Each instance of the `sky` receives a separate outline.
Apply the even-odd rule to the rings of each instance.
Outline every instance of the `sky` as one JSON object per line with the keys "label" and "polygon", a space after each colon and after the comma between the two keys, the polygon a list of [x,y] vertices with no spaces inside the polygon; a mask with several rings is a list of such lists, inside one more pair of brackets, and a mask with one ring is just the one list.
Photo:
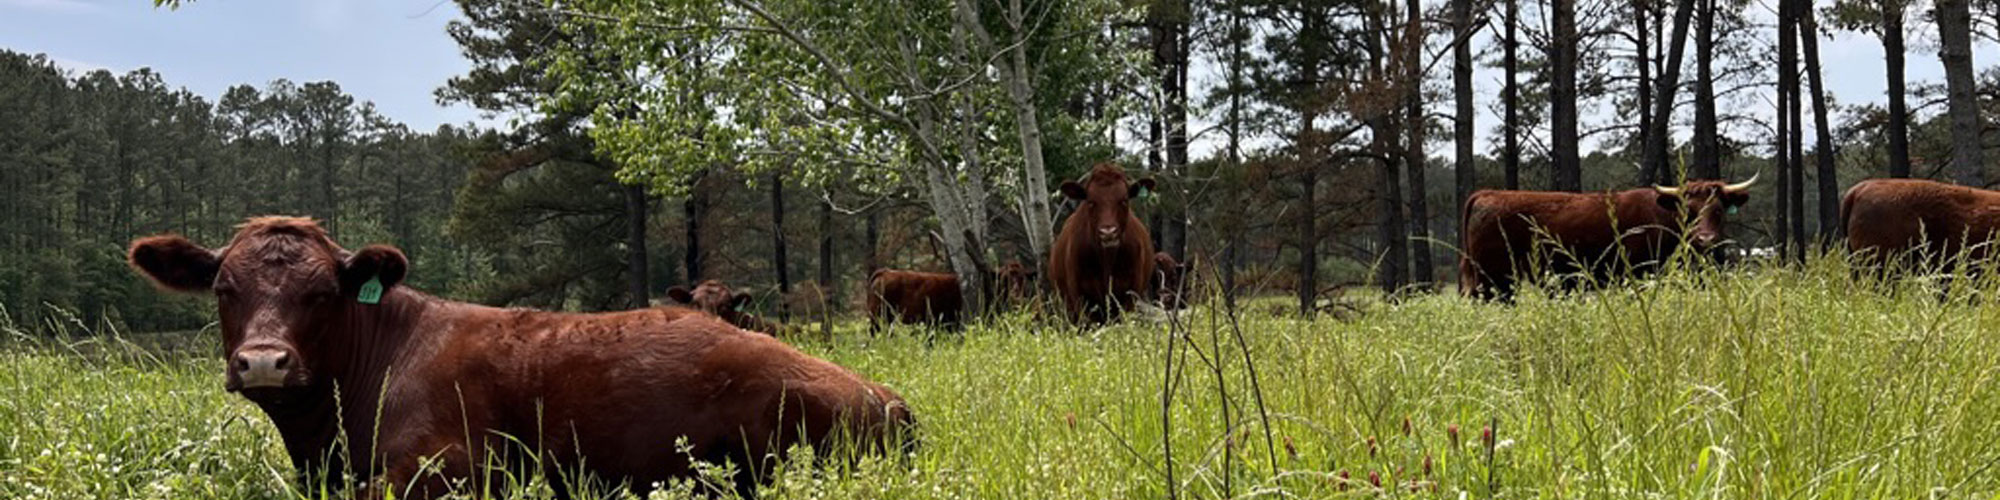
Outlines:
{"label": "sky", "polygon": [[[445,123],[492,123],[467,106],[438,106],[432,91],[469,67],[443,28],[460,14],[449,0],[392,1],[388,0],[196,0],[176,10],[155,9],[148,0],[0,0],[0,48],[29,53],[46,53],[62,66],[80,71],[102,68],[122,72],[148,66],[164,75],[169,85],[182,86],[215,100],[229,86],[246,83],[261,86],[280,77],[298,82],[332,80],[359,99],[373,101],[385,115],[421,130]],[[1885,82],[1879,41],[1862,34],[1834,33],[1821,43],[1825,80],[1834,103],[1884,103]],[[1935,52],[1935,38],[1914,8],[1907,71],[1911,86],[1942,81],[1942,69]],[[1483,68],[1476,72],[1478,150],[1491,152],[1498,117],[1490,110],[1501,86],[1498,72]],[[1212,132],[1192,138],[1192,155],[1199,159],[1219,149],[1222,143],[1211,116],[1193,116],[1190,130]],[[1222,83],[1221,67],[1207,54],[1198,54],[1190,75],[1197,93]],[[1585,110],[1581,128],[1586,130],[1613,120],[1606,109]],[[1984,41],[1973,50],[1976,67],[1992,65],[1996,46]],[[1449,85],[1449,61],[1430,67],[1432,85]],[[1751,103],[1752,111],[1767,117],[1772,114],[1768,87]],[[1770,1],[1752,4],[1752,16],[1772,24]],[[1431,155],[1449,155],[1449,137],[1433,137]],[[1130,133],[1120,133],[1121,144],[1134,151],[1145,145],[1130,143]],[[1432,112],[1450,113],[1450,102],[1431,103]],[[1485,47],[1491,40],[1481,36],[1474,47]],[[1585,152],[1597,145],[1586,140]]]}
{"label": "sky", "polygon": [[147,66],[162,74],[169,87],[185,87],[214,101],[229,87],[244,83],[260,87],[279,78],[300,82],[332,80],[359,100],[373,101],[384,115],[423,131],[445,123],[485,122],[470,106],[438,106],[432,92],[449,78],[470,68],[444,30],[447,23],[460,17],[457,7],[448,0],[196,0],[177,9],[154,8],[150,0],[0,0],[0,48],[31,54],[44,53],[61,66],[80,72],[102,68],[121,73]]}

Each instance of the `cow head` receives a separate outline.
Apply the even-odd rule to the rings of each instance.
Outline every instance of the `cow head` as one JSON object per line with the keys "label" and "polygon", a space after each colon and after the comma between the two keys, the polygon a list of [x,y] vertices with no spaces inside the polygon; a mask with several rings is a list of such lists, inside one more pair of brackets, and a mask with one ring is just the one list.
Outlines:
{"label": "cow head", "polygon": [[1749,198],[1748,189],[1758,179],[1754,174],[1751,179],[1738,183],[1732,184],[1711,180],[1692,180],[1682,187],[1653,186],[1658,194],[1657,201],[1664,210],[1685,215],[1684,221],[1689,229],[1688,241],[1702,251],[1716,247],[1725,239],[1724,227],[1726,214],[1747,203]]}
{"label": "cow head", "polygon": [[[188,293],[211,293],[216,297],[227,365],[225,387],[261,403],[280,403],[291,390],[316,385],[315,375],[326,361],[313,356],[323,336],[332,334],[321,330],[340,313],[363,302],[376,303],[404,278],[409,264],[403,254],[391,246],[373,245],[352,253],[338,246],[310,218],[262,217],[244,223],[226,248],[207,249],[177,235],[143,237],[130,244],[128,262],[162,289]],[[372,288],[373,300],[361,297],[363,288]]]}
{"label": "cow head", "polygon": [[668,297],[676,301],[719,316],[728,317],[727,314],[737,312],[749,304],[751,297],[748,293],[733,292],[726,284],[717,280],[704,280],[691,291],[683,287],[674,287],[667,292]]}
{"label": "cow head", "polygon": [[1019,260],[1009,260],[997,270],[993,283],[1001,293],[1001,297],[1009,299],[1017,299],[1032,296],[1037,278],[1036,270],[1032,267],[1024,265]]}
{"label": "cow head", "polygon": [[1131,181],[1116,164],[1100,162],[1082,182],[1068,181],[1061,186],[1062,194],[1080,203],[1072,217],[1085,217],[1099,245],[1105,248],[1117,248],[1128,231],[1127,222],[1132,220],[1129,200],[1155,188],[1155,180],[1148,178]]}

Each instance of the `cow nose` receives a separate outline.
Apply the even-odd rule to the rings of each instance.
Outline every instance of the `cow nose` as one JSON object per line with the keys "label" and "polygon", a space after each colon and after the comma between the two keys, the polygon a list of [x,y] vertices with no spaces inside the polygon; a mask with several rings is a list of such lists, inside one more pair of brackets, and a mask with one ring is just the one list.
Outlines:
{"label": "cow nose", "polygon": [[1720,235],[1715,233],[1697,233],[1694,237],[1694,242],[1703,247],[1710,247],[1716,244],[1720,238]]}
{"label": "cow nose", "polygon": [[1104,237],[1108,238],[1117,236],[1119,231],[1119,227],[1115,226],[1101,226],[1097,228],[1100,237]]}
{"label": "cow nose", "polygon": [[286,350],[275,348],[250,348],[239,351],[234,358],[234,367],[244,388],[283,387],[290,366],[290,355]]}

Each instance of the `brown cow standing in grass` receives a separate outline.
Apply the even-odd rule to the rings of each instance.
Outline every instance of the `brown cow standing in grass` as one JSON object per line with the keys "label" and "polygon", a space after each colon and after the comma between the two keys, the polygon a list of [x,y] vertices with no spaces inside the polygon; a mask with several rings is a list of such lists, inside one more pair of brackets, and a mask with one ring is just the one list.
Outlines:
{"label": "brown cow standing in grass", "polygon": [[[867,285],[866,310],[870,318],[871,332],[876,331],[885,323],[930,324],[948,327],[962,326],[964,318],[964,300],[956,274],[883,269],[871,274]],[[994,307],[1004,307],[1004,302],[1019,301],[1031,295],[1033,288],[1034,272],[1017,261],[1009,261],[982,282],[993,289],[986,294]]]}
{"label": "brown cow standing in grass", "polygon": [[1725,215],[1748,202],[1748,188],[1755,182],[1754,178],[1734,185],[1718,181],[1691,181],[1679,188],[1658,186],[1614,192],[1581,193],[1528,191],[1480,190],[1470,195],[1463,209],[1460,272],[1460,292],[1466,296],[1507,299],[1511,296],[1516,281],[1532,270],[1565,274],[1588,271],[1596,279],[1655,269],[1685,241],[1697,251],[1707,253],[1725,242]]}
{"label": "brown cow standing in grass", "polygon": [[[208,249],[172,234],[140,238],[129,247],[129,263],[166,290],[215,294],[227,367],[225,387],[258,405],[276,426],[294,466],[303,476],[348,471],[369,479],[360,497],[434,498],[462,479],[479,488],[489,464],[545,473],[560,496],[577,471],[642,490],[667,479],[691,475],[691,460],[732,461],[749,472],[736,477],[738,491],[749,493],[774,466],[770,457],[803,442],[852,452],[891,448],[915,420],[896,393],[839,366],[804,354],[768,336],[746,332],[693,309],[673,307],[595,314],[506,309],[443,300],[400,286],[409,264],[399,249],[374,244],[353,253],[340,247],[310,219],[266,217],[244,223],[227,247]],[[490,464],[488,456],[540,457]],[[678,439],[692,447],[686,454],[675,448]]]}
{"label": "brown cow standing in grass", "polygon": [[753,298],[747,293],[735,292],[723,282],[711,279],[702,281],[691,291],[684,287],[677,286],[668,290],[667,297],[681,305],[688,306],[714,315],[733,325],[742,329],[774,336],[780,336],[789,333],[789,329],[783,325],[762,318],[744,311]]}
{"label": "brown cow standing in grass", "polygon": [[1846,191],[1841,200],[1841,218],[1849,249],[1865,264],[1876,265],[1899,263],[1909,266],[1940,266],[1949,264],[1962,256],[1975,262],[1993,254],[1989,247],[1996,231],[2000,231],[2000,192],[1918,179],[1873,179],[1860,182]]}
{"label": "brown cow standing in grass", "polygon": [[1130,200],[1153,188],[1155,183],[1150,177],[1132,182],[1115,163],[1099,163],[1082,182],[1068,181],[1061,186],[1062,194],[1080,203],[1064,223],[1050,249],[1048,276],[1053,288],[1065,305],[1068,317],[1076,323],[1105,323],[1134,308],[1135,301],[1147,298],[1154,264],[1150,233],[1129,207]]}

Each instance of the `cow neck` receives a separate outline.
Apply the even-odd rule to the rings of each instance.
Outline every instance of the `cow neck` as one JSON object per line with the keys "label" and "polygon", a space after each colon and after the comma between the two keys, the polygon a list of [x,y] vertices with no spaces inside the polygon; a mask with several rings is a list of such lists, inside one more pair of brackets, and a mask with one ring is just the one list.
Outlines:
{"label": "cow neck", "polygon": [[368,449],[386,380],[404,375],[389,370],[408,370],[416,366],[401,360],[410,359],[427,343],[414,341],[421,330],[412,327],[436,312],[436,299],[399,286],[386,292],[378,305],[350,304],[327,321],[311,338],[320,339],[311,355],[339,361],[324,365],[307,397],[287,406],[263,408],[276,424],[295,463],[303,466],[335,444],[345,427],[352,467],[365,471],[373,451]]}
{"label": "cow neck", "polygon": [[332,358],[341,361],[329,375],[340,381],[343,400],[348,401],[373,401],[380,393],[382,380],[405,375],[391,370],[408,370],[418,367],[398,360],[424,356],[423,350],[435,343],[422,342],[428,334],[439,333],[426,329],[413,328],[434,311],[438,300],[405,287],[396,287],[385,293],[380,303],[374,305],[352,304],[320,333],[329,343],[321,348]]}
{"label": "cow neck", "polygon": [[1138,252],[1135,244],[1122,244],[1114,248],[1106,248],[1093,241],[1085,246],[1083,254],[1098,272],[1104,276],[1111,276],[1117,274],[1116,268],[1106,263],[1123,262],[1125,257]]}

